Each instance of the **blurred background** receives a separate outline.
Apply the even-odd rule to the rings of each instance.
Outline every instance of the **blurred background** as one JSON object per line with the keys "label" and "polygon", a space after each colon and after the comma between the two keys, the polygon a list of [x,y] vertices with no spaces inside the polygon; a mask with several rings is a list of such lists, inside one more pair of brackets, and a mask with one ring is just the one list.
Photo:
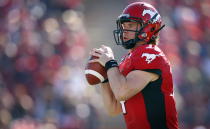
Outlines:
{"label": "blurred background", "polygon": [[[122,47],[115,45],[112,33],[116,26],[115,21],[118,16],[128,3],[134,2],[134,0],[0,0],[0,129],[125,129],[125,123],[122,115],[115,117],[109,117],[104,109],[99,86],[89,86],[86,81],[84,75],[84,67],[87,60],[90,49],[98,47],[103,44],[111,46],[113,48],[117,61],[126,52]],[[166,54],[172,65],[176,104],[179,115],[179,119],[180,129],[210,129],[210,12],[210,0],[156,0],[156,1],[144,0],[155,6],[161,15],[166,26],[161,32],[159,45]]]}

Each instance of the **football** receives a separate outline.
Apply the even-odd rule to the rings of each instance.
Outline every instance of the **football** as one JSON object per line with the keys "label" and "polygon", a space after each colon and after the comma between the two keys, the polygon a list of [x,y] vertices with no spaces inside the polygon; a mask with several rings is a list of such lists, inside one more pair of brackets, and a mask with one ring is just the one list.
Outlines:
{"label": "football", "polygon": [[[103,67],[100,63],[96,62],[92,63],[87,63],[86,67],[85,68],[85,74],[87,82],[91,85],[95,85],[100,83],[104,81],[106,78],[107,80],[107,71],[106,73],[105,67]],[[98,57],[92,56],[91,56],[89,60],[91,60],[96,58]]]}

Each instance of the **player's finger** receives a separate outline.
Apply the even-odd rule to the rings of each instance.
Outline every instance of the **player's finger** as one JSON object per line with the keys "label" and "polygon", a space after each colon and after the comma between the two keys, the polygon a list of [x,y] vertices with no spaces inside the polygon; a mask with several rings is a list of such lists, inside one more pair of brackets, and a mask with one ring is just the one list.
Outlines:
{"label": "player's finger", "polygon": [[101,51],[97,49],[94,49],[90,51],[90,54],[95,53],[101,54]]}
{"label": "player's finger", "polygon": [[99,48],[94,48],[90,51],[95,51]]}
{"label": "player's finger", "polygon": [[98,49],[94,50],[94,52],[101,54],[104,52],[102,49]]}
{"label": "player's finger", "polygon": [[93,56],[100,57],[102,55],[99,53],[95,52],[91,52],[92,57]]}
{"label": "player's finger", "polygon": [[101,46],[101,47],[103,50],[108,48],[108,46],[102,45]]}
{"label": "player's finger", "polygon": [[99,62],[99,60],[97,59],[91,59],[93,60],[89,60],[88,63],[92,63]]}
{"label": "player's finger", "polygon": [[94,48],[90,51],[93,52],[101,53],[99,49],[98,48]]}
{"label": "player's finger", "polygon": [[104,52],[108,52],[108,46],[102,45],[101,46],[104,51]]}

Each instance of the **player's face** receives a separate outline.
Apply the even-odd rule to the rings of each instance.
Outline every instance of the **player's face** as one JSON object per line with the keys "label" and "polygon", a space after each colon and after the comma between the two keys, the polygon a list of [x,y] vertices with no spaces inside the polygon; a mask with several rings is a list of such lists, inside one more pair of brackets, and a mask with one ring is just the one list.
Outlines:
{"label": "player's face", "polygon": [[[139,30],[140,26],[138,23],[134,22],[124,22],[122,25],[124,31],[123,32],[123,41],[125,41],[125,42],[131,39],[134,39],[135,37],[135,33],[137,32],[131,32],[134,31]],[[130,30],[131,31],[126,31],[126,30]]]}

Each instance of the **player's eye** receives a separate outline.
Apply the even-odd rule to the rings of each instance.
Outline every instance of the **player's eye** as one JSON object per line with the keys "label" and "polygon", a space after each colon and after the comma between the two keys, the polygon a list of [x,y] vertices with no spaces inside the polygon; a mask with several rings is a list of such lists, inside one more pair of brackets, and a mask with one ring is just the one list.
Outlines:
{"label": "player's eye", "polygon": [[132,23],[130,23],[127,25],[128,29],[136,29],[137,25],[137,24],[130,22]]}
{"label": "player's eye", "polygon": [[130,24],[132,23],[128,24],[129,29],[130,28],[134,27],[134,24]]}

